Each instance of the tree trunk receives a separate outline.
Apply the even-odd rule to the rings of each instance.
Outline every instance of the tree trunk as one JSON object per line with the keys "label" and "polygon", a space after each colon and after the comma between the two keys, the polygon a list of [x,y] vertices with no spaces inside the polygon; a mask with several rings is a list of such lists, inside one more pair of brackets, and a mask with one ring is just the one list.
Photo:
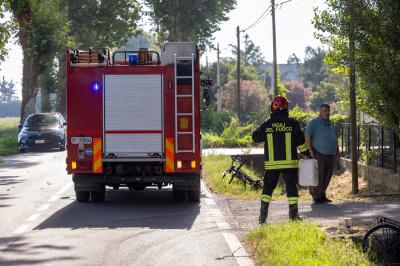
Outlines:
{"label": "tree trunk", "polygon": [[23,51],[23,67],[22,90],[21,113],[21,123],[23,123],[29,114],[35,113],[36,109],[36,98],[38,87],[38,60],[33,55],[26,53],[27,42],[23,43],[20,36],[20,40]]}
{"label": "tree trunk", "polygon": [[19,39],[23,52],[23,67],[22,90],[21,112],[20,117],[20,122],[23,123],[28,115],[35,112],[35,98],[37,94],[39,68],[37,56],[32,52],[32,48],[30,44],[30,33],[31,13],[30,2],[27,0],[21,1],[12,2],[12,8],[13,14],[16,19],[18,23],[19,30],[18,35]]}

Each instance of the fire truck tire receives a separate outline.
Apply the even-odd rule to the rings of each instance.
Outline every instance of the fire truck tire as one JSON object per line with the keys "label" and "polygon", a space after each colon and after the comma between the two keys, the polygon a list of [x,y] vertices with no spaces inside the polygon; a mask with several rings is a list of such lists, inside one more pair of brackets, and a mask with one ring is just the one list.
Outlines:
{"label": "fire truck tire", "polygon": [[175,202],[181,202],[185,201],[187,193],[187,190],[174,190],[172,191],[173,197]]}
{"label": "fire truck tire", "polygon": [[105,190],[100,190],[102,191],[92,191],[90,192],[91,198],[93,202],[104,202],[105,198]]}
{"label": "fire truck tire", "polygon": [[76,200],[79,202],[88,202],[90,198],[90,192],[88,191],[75,191],[76,196]]}
{"label": "fire truck tire", "polygon": [[200,202],[200,190],[189,190],[188,193],[188,200],[191,202]]}

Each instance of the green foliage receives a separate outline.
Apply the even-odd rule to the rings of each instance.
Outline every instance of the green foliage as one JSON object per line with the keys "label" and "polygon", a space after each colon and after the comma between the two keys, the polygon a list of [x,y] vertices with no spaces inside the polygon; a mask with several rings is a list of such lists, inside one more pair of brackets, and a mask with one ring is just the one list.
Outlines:
{"label": "green foliage", "polygon": [[338,70],[345,74],[350,63],[349,42],[351,36],[355,44],[354,57],[358,78],[359,105],[361,109],[384,124],[400,130],[400,110],[398,89],[400,82],[400,56],[398,26],[400,22],[400,2],[396,0],[368,1],[327,0],[328,9],[322,11],[316,10],[314,24],[318,31],[317,37],[332,48],[326,60]]}
{"label": "green foliage", "polygon": [[233,116],[233,115],[228,112],[216,112],[215,103],[214,105],[210,106],[204,111],[201,114],[201,127],[202,131],[207,131],[212,132],[217,134],[221,134],[224,129],[230,122]]}
{"label": "green foliage", "polygon": [[18,129],[17,125],[18,127],[19,118],[0,118],[0,156],[3,156],[10,155],[18,153],[18,145],[17,141]]}
{"label": "green foliage", "polygon": [[[251,66],[258,67],[266,63],[265,58],[262,53],[261,50],[260,46],[257,46],[250,38],[248,34],[247,33],[244,37],[243,46],[241,45],[243,48],[240,53],[241,57],[241,62],[242,64],[243,62],[244,66]],[[235,58],[232,58],[236,60],[237,56],[237,46],[233,45],[230,46],[234,49],[232,49],[232,53],[234,57]]]}
{"label": "green foliage", "polygon": [[318,110],[320,105],[323,103],[330,103],[335,102],[339,100],[337,94],[337,88],[335,84],[322,81],[322,82],[315,87],[312,94],[310,107],[314,110]]}
{"label": "green foliage", "polygon": [[70,29],[70,35],[72,39],[72,45],[82,49],[86,49],[90,47],[108,47],[113,48],[118,47],[126,42],[128,38],[138,33],[138,27],[137,22],[140,18],[140,7],[138,1],[134,0],[104,0],[100,1],[86,0],[66,0],[65,7],[68,12],[68,18],[71,24]]}
{"label": "green foliage", "polygon": [[296,106],[297,107],[292,108],[289,113],[290,117],[292,117],[297,120],[300,124],[303,127],[307,125],[309,121],[310,121],[316,117],[318,116],[318,114],[317,112],[309,111],[303,111],[300,107]]}
{"label": "green foliage", "polygon": [[229,123],[225,125],[223,131],[219,134],[210,131],[202,133],[202,148],[232,147],[249,147],[253,144],[251,136],[253,130],[255,126],[251,124],[243,124],[239,123],[236,117],[232,116]]}
{"label": "green foliage", "polygon": [[202,49],[211,44],[212,35],[220,29],[219,24],[224,21],[228,21],[227,13],[233,9],[236,4],[236,0],[207,0],[209,1],[197,0],[189,1],[185,0],[167,1],[151,0],[145,0],[150,9],[149,13],[155,25],[155,30],[158,35],[159,42],[163,43],[166,41],[193,41],[199,43]]}
{"label": "green foliage", "polygon": [[260,265],[319,265],[333,266],[348,265],[375,265],[370,262],[365,254],[349,239],[332,239],[327,235],[315,224],[307,222],[285,222],[283,223],[269,224],[254,229],[247,234],[245,240],[251,250],[255,251],[256,258]]}
{"label": "green foliage", "polygon": [[5,21],[4,22],[6,9],[8,8],[8,3],[4,0],[0,0],[0,62],[4,60],[7,53],[5,46],[11,34],[11,26],[10,22]]}
{"label": "green foliage", "polygon": [[313,87],[319,85],[327,76],[327,72],[324,65],[324,60],[326,53],[321,47],[314,48],[307,46],[305,50],[305,56],[303,65],[300,71],[300,75],[302,78],[304,83],[309,86]]}

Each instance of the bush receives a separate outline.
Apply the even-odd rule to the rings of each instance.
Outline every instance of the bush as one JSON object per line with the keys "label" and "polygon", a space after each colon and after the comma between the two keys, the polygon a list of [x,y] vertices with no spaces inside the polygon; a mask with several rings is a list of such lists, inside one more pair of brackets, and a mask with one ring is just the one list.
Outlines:
{"label": "bush", "polygon": [[253,124],[241,125],[240,124],[236,118],[232,118],[232,119],[228,127],[225,128],[221,135],[222,140],[223,138],[224,146],[227,147],[247,147],[251,145],[253,141],[252,140],[251,135],[254,128]]}
{"label": "bush", "polygon": [[211,106],[201,113],[201,130],[204,131],[212,132],[217,134],[221,134],[225,127],[229,124],[231,120],[234,115],[228,112],[216,112],[216,108],[215,105]]}
{"label": "bush", "polygon": [[253,124],[243,124],[245,125],[240,124],[236,118],[231,118],[230,122],[225,128],[220,135],[216,134],[212,132],[202,132],[202,147],[205,148],[230,147],[249,147],[253,142],[251,136],[252,132],[255,127]]}
{"label": "bush", "polygon": [[[269,101],[267,97],[267,92],[264,86],[259,83],[261,82],[255,81],[245,80],[241,80],[241,92],[240,99],[241,113],[242,117],[241,118],[245,117],[251,113],[254,112],[265,110],[268,105],[269,107]],[[232,81],[225,85],[221,94],[222,100],[222,106],[223,110],[237,113],[237,102],[236,85],[236,81]]]}

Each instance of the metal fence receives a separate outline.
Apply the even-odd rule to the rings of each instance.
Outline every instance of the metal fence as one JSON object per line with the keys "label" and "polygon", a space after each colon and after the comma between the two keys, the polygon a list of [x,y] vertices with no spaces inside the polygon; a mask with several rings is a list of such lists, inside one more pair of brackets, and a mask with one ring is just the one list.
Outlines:
{"label": "metal fence", "polygon": [[[400,170],[399,165],[400,142],[399,138],[394,129],[375,124],[370,124],[366,125],[357,125],[357,160],[365,164],[383,168],[390,169],[396,172]],[[339,148],[343,157],[347,158],[351,158],[351,150],[350,123],[336,124],[339,137]]]}

